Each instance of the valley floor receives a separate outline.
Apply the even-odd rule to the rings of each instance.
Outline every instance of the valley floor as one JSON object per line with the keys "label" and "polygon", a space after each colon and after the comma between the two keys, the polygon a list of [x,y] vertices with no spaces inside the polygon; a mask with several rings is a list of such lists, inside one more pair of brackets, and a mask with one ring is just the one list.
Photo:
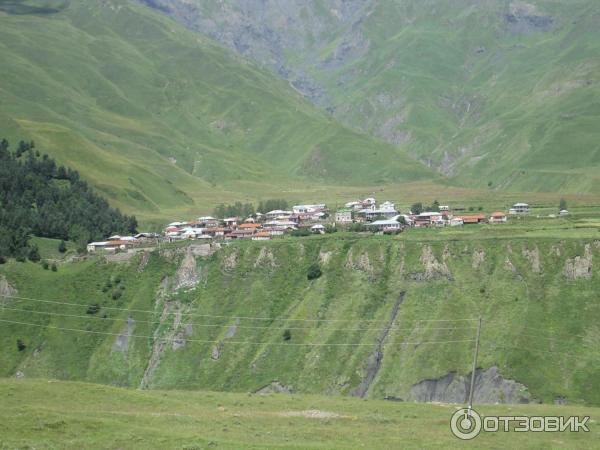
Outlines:
{"label": "valley floor", "polygon": [[453,405],[401,403],[338,397],[273,394],[265,395],[215,392],[153,391],[140,391],[90,384],[50,380],[0,379],[0,448],[58,448],[71,449],[92,448],[275,449],[325,449],[464,448],[568,448],[577,449],[600,448],[600,428],[597,423],[600,409],[574,406],[522,405],[487,405],[475,408],[485,415],[567,415],[590,416],[589,433],[483,433],[471,442],[460,441],[451,434],[449,424],[451,415],[459,406]]}

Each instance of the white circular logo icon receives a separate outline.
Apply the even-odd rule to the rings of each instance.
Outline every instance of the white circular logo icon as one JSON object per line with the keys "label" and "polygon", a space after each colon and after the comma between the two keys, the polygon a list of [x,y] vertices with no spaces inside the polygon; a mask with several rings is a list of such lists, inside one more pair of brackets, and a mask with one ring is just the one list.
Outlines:
{"label": "white circular logo icon", "polygon": [[453,415],[450,422],[452,433],[458,438],[464,440],[470,440],[479,435],[482,427],[482,420],[480,415],[474,410],[466,408],[463,408],[456,411]]}

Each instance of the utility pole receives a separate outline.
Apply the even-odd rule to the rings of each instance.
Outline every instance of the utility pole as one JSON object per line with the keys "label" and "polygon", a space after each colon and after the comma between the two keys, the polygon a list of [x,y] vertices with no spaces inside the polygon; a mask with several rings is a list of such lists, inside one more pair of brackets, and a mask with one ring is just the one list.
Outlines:
{"label": "utility pole", "polygon": [[469,395],[468,402],[468,409],[471,410],[472,408],[474,388],[475,376],[475,372],[477,364],[480,342],[480,335],[482,323],[481,315],[479,318],[477,332],[476,343],[473,361],[471,379]]}

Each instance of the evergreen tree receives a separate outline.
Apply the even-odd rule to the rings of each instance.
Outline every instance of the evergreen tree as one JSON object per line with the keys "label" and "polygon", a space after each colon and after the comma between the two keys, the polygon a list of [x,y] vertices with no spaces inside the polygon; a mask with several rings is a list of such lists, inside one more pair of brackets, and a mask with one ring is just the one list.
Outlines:
{"label": "evergreen tree", "polygon": [[84,247],[90,239],[101,239],[111,234],[135,233],[137,226],[136,217],[124,215],[109,206],[105,200],[94,193],[85,182],[81,180],[77,172],[62,166],[57,167],[55,161],[47,155],[39,156],[38,152],[33,152],[34,142],[19,141],[17,150],[12,154],[9,149],[9,143],[4,138],[0,143],[0,255],[23,260],[31,255],[35,259],[40,252],[29,248],[29,236],[33,235],[64,240],[71,239],[78,242],[80,249]]}
{"label": "evergreen tree", "polygon": [[566,210],[567,210],[567,201],[563,198],[561,198],[559,204],[559,211]]}

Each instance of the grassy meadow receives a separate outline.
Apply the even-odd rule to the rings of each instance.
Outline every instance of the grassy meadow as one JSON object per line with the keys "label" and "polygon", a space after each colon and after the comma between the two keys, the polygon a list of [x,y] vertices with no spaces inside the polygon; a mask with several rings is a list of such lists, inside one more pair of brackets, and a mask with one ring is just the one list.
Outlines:
{"label": "grassy meadow", "polygon": [[495,449],[508,447],[534,449],[558,448],[565,449],[599,449],[600,433],[598,426],[599,409],[572,406],[488,405],[476,408],[484,415],[574,415],[591,417],[590,433],[483,433],[471,442],[460,441],[450,433],[449,420],[457,405],[428,405],[318,396],[273,394],[264,395],[215,392],[153,391],[137,391],[98,385],[50,380],[0,380],[0,396],[3,406],[0,410],[0,448],[59,448],[68,449],[95,448],[250,449],[381,449],[464,448]]}

